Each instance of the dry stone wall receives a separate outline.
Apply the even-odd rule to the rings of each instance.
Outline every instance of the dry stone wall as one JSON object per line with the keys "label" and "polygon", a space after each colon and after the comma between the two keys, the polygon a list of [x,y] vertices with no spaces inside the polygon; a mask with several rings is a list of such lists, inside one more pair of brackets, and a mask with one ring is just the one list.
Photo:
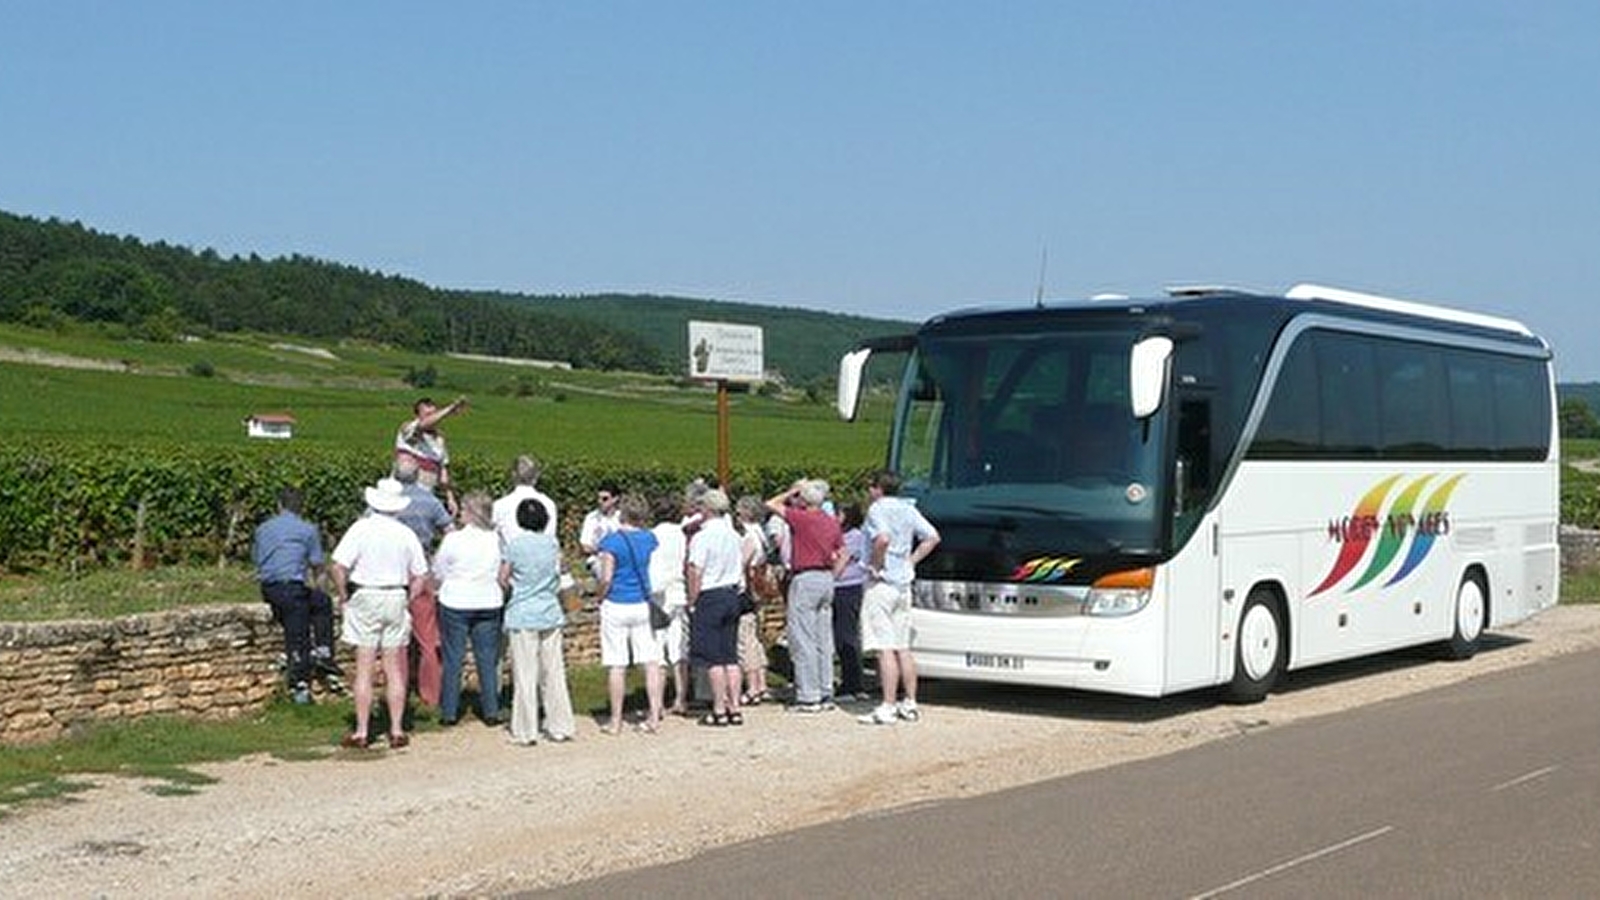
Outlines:
{"label": "dry stone wall", "polygon": [[1569,526],[1563,526],[1560,533],[1561,559],[1562,571],[1568,573],[1600,569],[1600,531],[1581,529]]}

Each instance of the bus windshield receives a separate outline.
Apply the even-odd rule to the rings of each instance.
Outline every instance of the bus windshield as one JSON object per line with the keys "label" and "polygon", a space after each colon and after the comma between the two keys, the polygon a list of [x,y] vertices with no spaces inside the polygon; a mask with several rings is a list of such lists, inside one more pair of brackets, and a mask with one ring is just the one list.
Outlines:
{"label": "bus windshield", "polygon": [[1139,334],[1123,322],[1098,328],[1085,323],[1068,330],[1006,334],[923,334],[910,360],[894,433],[891,460],[903,477],[906,490],[940,526],[967,526],[990,534],[968,534],[970,540],[994,543],[996,531],[1011,533],[1015,551],[1071,553],[1154,553],[1162,536],[1160,508],[1165,409],[1145,421],[1132,418],[1129,397],[1129,355]]}

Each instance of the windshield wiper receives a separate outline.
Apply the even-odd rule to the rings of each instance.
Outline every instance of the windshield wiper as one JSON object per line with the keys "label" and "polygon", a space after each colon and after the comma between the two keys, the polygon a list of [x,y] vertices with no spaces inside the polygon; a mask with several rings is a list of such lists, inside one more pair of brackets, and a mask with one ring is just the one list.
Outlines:
{"label": "windshield wiper", "polygon": [[1058,507],[1029,504],[1005,503],[974,503],[971,508],[980,510],[1000,512],[1015,512],[1046,516],[1061,519],[1074,519],[1083,517],[1080,513]]}

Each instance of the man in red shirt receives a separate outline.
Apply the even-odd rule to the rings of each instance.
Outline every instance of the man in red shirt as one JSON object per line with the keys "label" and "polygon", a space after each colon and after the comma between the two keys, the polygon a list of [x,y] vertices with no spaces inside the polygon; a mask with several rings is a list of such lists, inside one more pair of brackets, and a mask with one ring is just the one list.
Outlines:
{"label": "man in red shirt", "polygon": [[784,492],[767,500],[767,507],[783,517],[790,530],[790,581],[787,598],[787,631],[789,652],[794,668],[795,699],[791,710],[802,713],[817,713],[833,709],[833,674],[832,605],[835,576],[848,561],[838,520],[822,508],[828,496],[828,484],[820,480],[800,480]]}

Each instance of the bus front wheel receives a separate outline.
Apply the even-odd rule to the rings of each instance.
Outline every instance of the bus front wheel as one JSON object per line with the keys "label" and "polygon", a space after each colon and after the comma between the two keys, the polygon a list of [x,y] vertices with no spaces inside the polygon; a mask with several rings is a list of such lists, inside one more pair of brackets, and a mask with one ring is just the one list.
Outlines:
{"label": "bus front wheel", "polygon": [[1463,660],[1471,658],[1479,649],[1483,632],[1487,606],[1486,593],[1481,578],[1475,573],[1468,573],[1463,577],[1456,595],[1453,633],[1446,646],[1446,654],[1450,659]]}
{"label": "bus front wheel", "polygon": [[1263,700],[1273,688],[1283,671],[1287,654],[1284,625],[1279,608],[1272,593],[1264,588],[1256,588],[1248,595],[1237,632],[1234,674],[1225,691],[1227,699],[1235,703],[1253,703]]}

